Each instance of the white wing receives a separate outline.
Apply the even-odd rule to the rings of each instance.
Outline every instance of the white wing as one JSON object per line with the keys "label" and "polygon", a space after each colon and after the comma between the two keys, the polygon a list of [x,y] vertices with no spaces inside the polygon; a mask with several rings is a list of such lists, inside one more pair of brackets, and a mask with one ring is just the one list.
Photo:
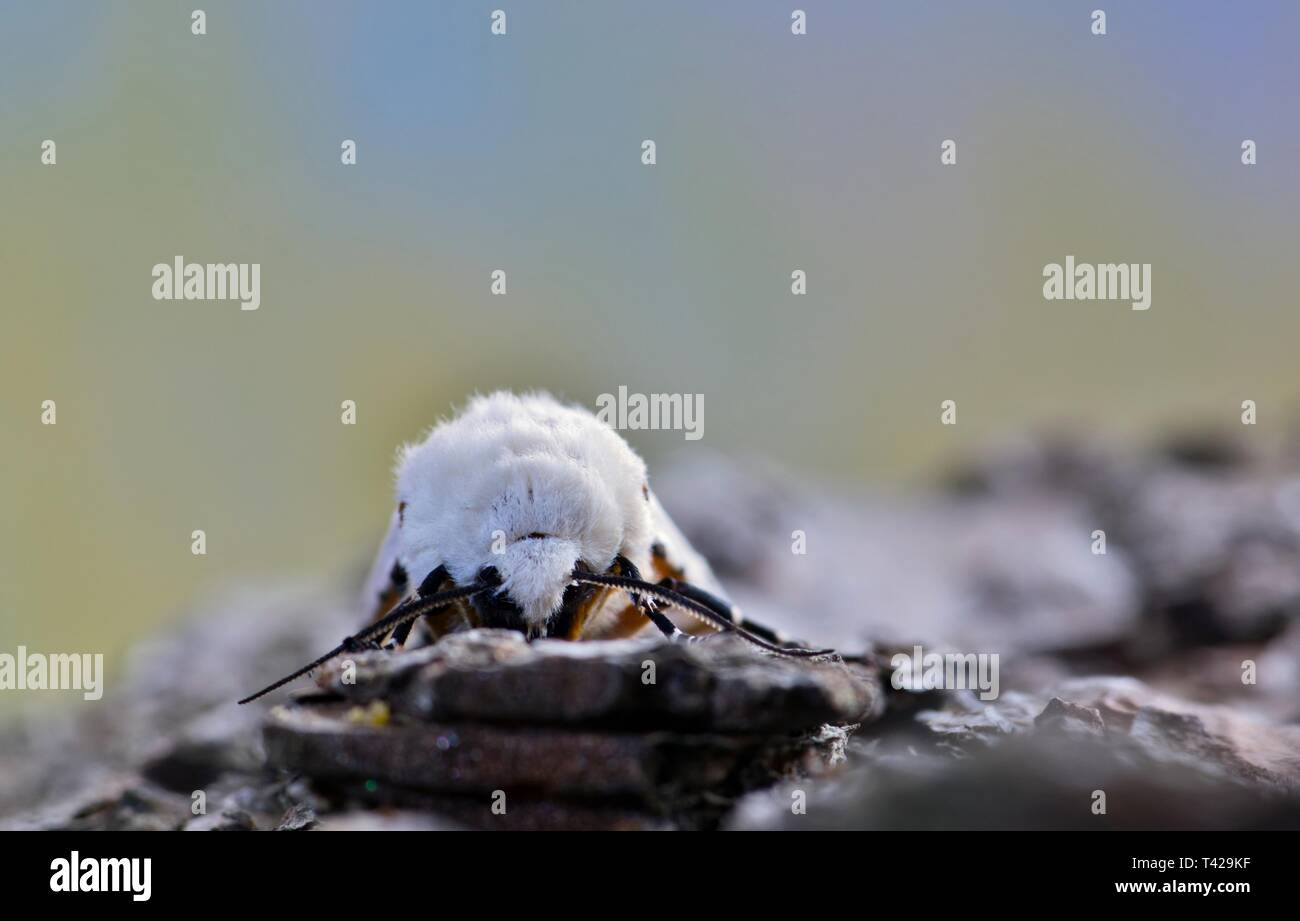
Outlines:
{"label": "white wing", "polygon": [[706,559],[694,549],[669,516],[652,491],[649,496],[649,501],[654,540],[662,547],[667,563],[673,568],[681,571],[684,580],[729,602],[729,597],[718,581]]}
{"label": "white wing", "polygon": [[398,511],[394,510],[388,529],[364,585],[360,605],[361,609],[368,617],[374,612],[381,599],[391,586],[391,574],[394,566],[398,561],[398,537],[400,524]]}

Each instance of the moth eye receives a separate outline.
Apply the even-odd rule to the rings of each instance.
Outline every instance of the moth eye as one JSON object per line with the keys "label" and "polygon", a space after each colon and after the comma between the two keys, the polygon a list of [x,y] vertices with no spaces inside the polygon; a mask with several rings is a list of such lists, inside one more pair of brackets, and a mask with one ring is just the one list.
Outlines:
{"label": "moth eye", "polygon": [[644,499],[648,502],[650,498],[650,492],[649,494],[648,484],[643,484],[642,488],[642,492]]}
{"label": "moth eye", "polygon": [[404,524],[404,513],[407,503],[404,501],[400,502],[398,507],[399,521],[399,525]]}

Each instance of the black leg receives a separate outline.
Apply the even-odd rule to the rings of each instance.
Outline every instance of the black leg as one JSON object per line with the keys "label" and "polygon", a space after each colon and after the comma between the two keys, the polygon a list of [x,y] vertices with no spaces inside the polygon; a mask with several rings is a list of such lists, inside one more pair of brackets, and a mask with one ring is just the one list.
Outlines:
{"label": "black leg", "polygon": [[722,599],[705,590],[678,579],[668,577],[657,583],[701,604],[745,630],[771,643],[782,645],[800,646],[804,644],[793,641],[774,629],[745,619],[735,607]]}
{"label": "black leg", "polygon": [[[632,562],[622,555],[617,555],[610,571],[617,575],[641,581],[642,577],[638,568]],[[652,600],[647,600],[634,591],[628,591],[629,595],[636,607],[643,612],[657,612],[657,604]],[[671,621],[661,615],[659,616],[671,626]],[[661,631],[665,630],[664,626],[655,621]]]}
{"label": "black leg", "polygon": [[[653,623],[665,637],[675,642],[691,641],[695,638],[683,632],[664,614],[660,611],[654,602],[646,599],[634,591],[628,591],[629,595],[637,609]],[[621,555],[616,557],[612,569],[615,575],[641,580],[641,576],[637,567]]]}
{"label": "black leg", "polygon": [[687,642],[697,639],[680,630],[666,615],[656,609],[647,607],[637,602],[637,609],[648,618],[660,631],[668,639],[675,642]]}
{"label": "black leg", "polygon": [[390,643],[396,648],[404,647],[415,624],[414,620],[401,625],[395,629],[391,637]]}
{"label": "black leg", "polygon": [[[440,565],[424,579],[417,590],[418,596],[423,597],[436,593],[449,578],[449,574],[445,567]],[[390,641],[398,648],[403,647],[406,643],[417,621],[412,620],[395,628]]]}

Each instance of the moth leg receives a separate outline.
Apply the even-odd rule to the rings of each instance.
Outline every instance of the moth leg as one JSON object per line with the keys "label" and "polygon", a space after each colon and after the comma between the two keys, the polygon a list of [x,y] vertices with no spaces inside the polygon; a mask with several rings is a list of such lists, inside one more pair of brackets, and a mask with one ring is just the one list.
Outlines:
{"label": "moth leg", "polygon": [[588,622],[587,629],[581,637],[573,637],[577,639],[591,638],[605,640],[628,638],[637,634],[644,630],[647,618],[635,604],[630,603],[607,618],[601,618],[595,630],[591,629],[592,621]]}
{"label": "moth leg", "polygon": [[[617,639],[630,637],[643,632],[647,620],[668,639],[675,642],[690,642],[700,638],[681,630],[660,608],[657,602],[633,590],[626,590],[631,602],[598,627],[594,638],[605,639]],[[640,581],[641,575],[638,567],[625,557],[620,555],[614,559],[608,573]],[[579,639],[593,619],[588,616],[576,619],[573,631],[566,631],[566,639]],[[600,604],[604,603],[612,593],[601,593],[590,601],[590,614]]]}
{"label": "moth leg", "polygon": [[748,620],[741,615],[739,609],[713,594],[705,590],[673,577],[668,577],[660,580],[658,584],[685,596],[703,605],[728,620],[733,624],[771,643],[782,645],[802,645],[779,632],[764,625]]}
{"label": "moth leg", "polygon": [[[643,579],[638,567],[621,554],[616,556],[610,570],[612,574],[638,580]],[[629,595],[636,607],[643,610],[657,610],[657,604],[652,600],[644,599],[634,591],[629,591]]]}
{"label": "moth leg", "polygon": [[645,607],[638,604],[636,608],[645,618],[649,619],[660,632],[672,642],[691,642],[700,638],[686,633],[681,630],[665,615],[660,611],[651,607]]}
{"label": "moth leg", "polygon": [[461,599],[440,610],[433,611],[407,624],[404,630],[396,630],[384,648],[391,650],[404,647],[410,640],[411,633],[418,623],[418,646],[432,645],[448,634],[482,626],[481,621],[471,605]]}
{"label": "moth leg", "polygon": [[[651,546],[651,560],[654,576],[659,577],[658,584],[671,588],[687,584],[683,568],[673,563],[664,544],[657,541]],[[706,636],[715,632],[720,628],[692,618],[682,629],[695,636]],[[710,593],[708,602],[700,602],[728,619],[732,619],[731,605]]]}
{"label": "moth leg", "polygon": [[[407,596],[408,575],[401,563],[395,563],[391,572],[389,584],[381,594],[378,607],[370,622],[374,623],[382,618]],[[433,594],[440,590],[449,577],[445,566],[439,566],[424,579],[416,591],[417,596],[423,597]],[[390,650],[404,647],[417,621],[412,620],[398,626],[390,635],[388,642],[381,646],[377,642],[373,648],[385,648]]]}
{"label": "moth leg", "polygon": [[442,615],[436,617],[437,611],[421,619],[420,628],[423,645],[431,645],[450,633],[459,632],[483,626],[481,619],[471,603],[461,600],[450,605]]}
{"label": "moth leg", "polygon": [[[611,597],[617,594],[617,590],[605,588],[592,592],[589,597],[578,605],[570,622],[560,625],[561,629],[560,635],[567,640],[576,641],[581,639],[596,615],[608,601]],[[639,629],[643,624],[643,619],[638,616],[635,620],[634,628]]]}
{"label": "moth leg", "polygon": [[[634,610],[650,621],[668,640],[676,642],[687,642],[696,639],[679,629],[657,606],[654,602],[634,592],[629,592]],[[615,559],[611,570],[613,574],[640,580],[641,576],[638,568],[625,557],[619,554]]]}
{"label": "moth leg", "polygon": [[391,650],[403,648],[408,640],[411,631],[414,625],[414,620],[400,626],[394,631],[385,647]]}

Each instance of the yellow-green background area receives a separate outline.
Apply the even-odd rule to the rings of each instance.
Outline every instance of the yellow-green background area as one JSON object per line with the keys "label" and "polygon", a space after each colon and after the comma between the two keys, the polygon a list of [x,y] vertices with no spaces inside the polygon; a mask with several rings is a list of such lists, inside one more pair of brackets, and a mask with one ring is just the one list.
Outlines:
{"label": "yellow-green background area", "polygon": [[[208,35],[191,35],[189,2],[0,4],[0,457],[0,650],[102,651],[113,661],[133,642],[223,583],[342,574],[377,539],[389,511],[393,451],[477,389],[545,387],[586,405],[616,389],[705,394],[705,439],[687,444],[678,431],[630,434],[651,464],[696,445],[769,458],[840,487],[904,488],[981,443],[1043,423],[1090,426],[1136,439],[1189,420],[1235,424],[1243,398],[1259,401],[1261,434],[1290,418],[1298,396],[1297,223],[1300,210],[1300,6],[1291,2],[804,2],[810,34],[790,35],[790,2],[207,2]],[[1041,267],[1069,254],[1081,261],[1153,263],[1153,308],[1140,314],[1119,303],[1043,301]],[[150,268],[179,254],[192,261],[262,263],[262,305],[152,300]],[[940,401],[958,400],[959,426],[938,425]],[[1108,36],[1090,35],[1090,9],[1108,10]],[[508,10],[508,35],[489,35],[492,8]],[[489,273],[508,270],[508,296],[489,295]],[[341,139],[358,141],[358,166],[339,164]],[[810,273],[806,297],[788,292],[793,268]],[[958,140],[958,165],[939,166],[943,139]],[[1240,165],[1242,139],[1258,141],[1259,165]],[[642,139],[657,140],[658,166],[640,165]],[[359,425],[340,425],[342,400],[358,401]],[[43,139],[57,140],[58,166],[39,164]],[[58,426],[39,424],[44,399],[57,400]],[[208,532],[208,556],[190,554],[193,529]]]}

